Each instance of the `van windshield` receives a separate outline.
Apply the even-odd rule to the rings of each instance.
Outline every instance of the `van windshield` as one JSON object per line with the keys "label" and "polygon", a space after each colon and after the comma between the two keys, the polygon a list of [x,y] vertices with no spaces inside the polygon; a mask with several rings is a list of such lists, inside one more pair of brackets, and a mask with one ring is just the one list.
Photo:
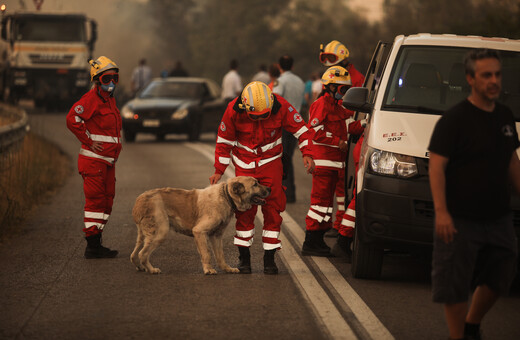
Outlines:
{"label": "van windshield", "polygon": [[[394,66],[384,98],[383,109],[405,112],[435,114],[440,114],[450,107],[466,98],[470,92],[470,88],[466,81],[463,60],[469,48],[442,47],[435,46],[406,46],[401,49],[398,58],[399,62]],[[500,51],[502,63],[502,91],[499,101],[511,108],[515,116],[516,121],[520,121],[520,52],[506,51]]]}

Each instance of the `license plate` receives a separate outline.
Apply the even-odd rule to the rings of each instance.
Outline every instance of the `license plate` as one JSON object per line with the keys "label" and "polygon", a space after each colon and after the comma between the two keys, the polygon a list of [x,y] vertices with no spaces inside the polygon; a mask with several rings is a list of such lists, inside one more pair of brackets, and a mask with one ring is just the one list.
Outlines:
{"label": "license plate", "polygon": [[143,122],[143,126],[146,127],[159,127],[160,125],[160,121],[156,119],[154,120],[144,120]]}

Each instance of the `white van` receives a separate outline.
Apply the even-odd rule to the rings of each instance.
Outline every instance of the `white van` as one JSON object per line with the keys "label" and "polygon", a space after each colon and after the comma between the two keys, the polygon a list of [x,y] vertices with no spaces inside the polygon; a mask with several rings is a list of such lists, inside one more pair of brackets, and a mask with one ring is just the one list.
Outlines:
{"label": "white van", "polygon": [[[428,177],[428,146],[435,124],[445,110],[468,96],[470,89],[465,78],[463,60],[466,53],[472,48],[489,48],[499,50],[502,61],[502,93],[499,101],[511,108],[515,115],[516,127],[520,132],[520,40],[450,35],[419,34],[407,36],[397,36],[392,44],[379,42],[366,75],[365,88],[350,88],[344,99],[347,108],[357,111],[358,119],[365,114],[368,118],[356,180],[351,153],[355,143],[351,141],[346,180],[347,193],[357,189],[356,208],[356,228],[352,264],[353,276],[359,278],[380,278],[385,250],[396,250],[431,249],[433,238],[434,212]],[[520,200],[513,196],[512,203],[515,211],[514,222],[518,235],[520,235]]]}

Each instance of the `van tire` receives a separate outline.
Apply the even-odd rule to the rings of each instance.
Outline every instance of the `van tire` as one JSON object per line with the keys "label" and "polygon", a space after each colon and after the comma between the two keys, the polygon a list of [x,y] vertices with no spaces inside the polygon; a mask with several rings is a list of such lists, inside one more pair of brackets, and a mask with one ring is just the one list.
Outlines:
{"label": "van tire", "polygon": [[379,279],[381,275],[382,266],[384,251],[381,247],[374,243],[369,243],[361,241],[359,235],[360,231],[357,227],[355,232],[354,241],[352,259],[351,271],[354,278],[367,279]]}

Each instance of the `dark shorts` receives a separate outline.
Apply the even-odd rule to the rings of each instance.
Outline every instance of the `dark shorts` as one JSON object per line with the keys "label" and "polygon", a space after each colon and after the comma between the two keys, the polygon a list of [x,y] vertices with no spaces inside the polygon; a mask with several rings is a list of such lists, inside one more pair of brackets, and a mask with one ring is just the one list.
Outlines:
{"label": "dark shorts", "polygon": [[434,244],[432,268],[432,294],[434,302],[453,304],[467,301],[472,286],[486,285],[491,289],[501,295],[506,295],[516,274],[517,258],[517,240],[513,225],[512,214],[508,214],[498,220],[480,222],[454,218],[454,222],[457,232],[452,243],[446,244],[434,234]]}

